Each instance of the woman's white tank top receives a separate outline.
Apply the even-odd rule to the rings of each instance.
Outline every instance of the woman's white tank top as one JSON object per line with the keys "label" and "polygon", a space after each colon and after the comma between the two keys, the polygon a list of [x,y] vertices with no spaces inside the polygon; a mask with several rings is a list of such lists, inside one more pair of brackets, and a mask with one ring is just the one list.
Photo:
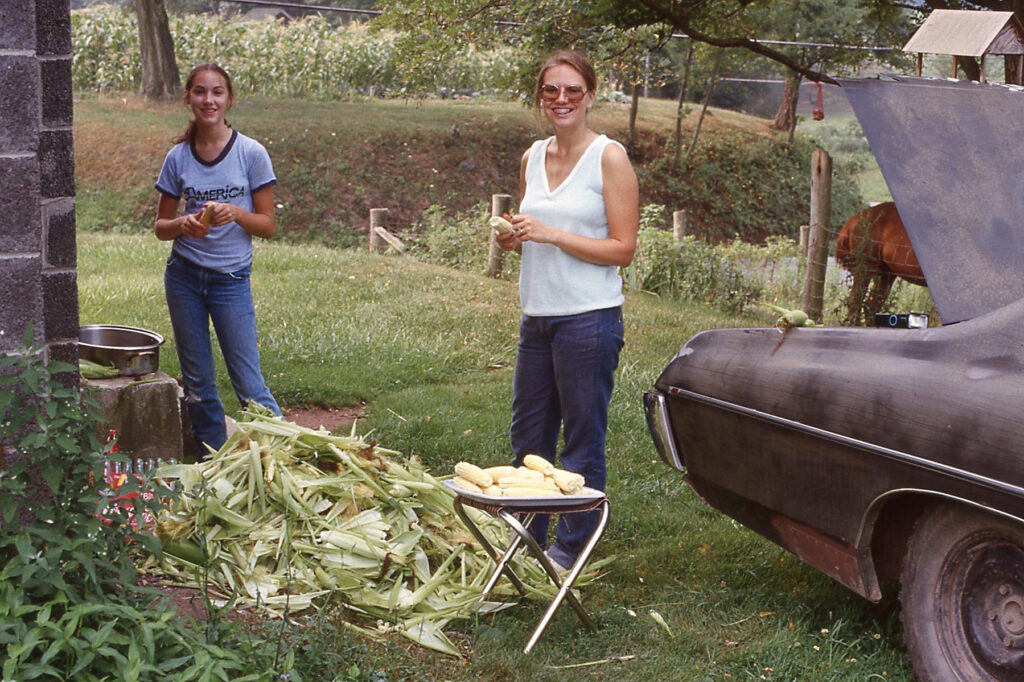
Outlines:
{"label": "woman's white tank top", "polygon": [[[569,254],[554,245],[528,241],[523,243],[519,287],[523,313],[532,316],[551,316],[568,315],[619,306],[624,302],[621,277],[616,266],[590,263]],[[549,226],[584,236],[599,239],[608,237],[608,224],[604,202],[601,158],[608,144],[619,144],[600,134],[587,148],[567,177],[554,189],[549,187],[545,165],[547,149],[554,137],[536,141],[530,148],[525,173],[526,189],[519,211],[533,216]]]}

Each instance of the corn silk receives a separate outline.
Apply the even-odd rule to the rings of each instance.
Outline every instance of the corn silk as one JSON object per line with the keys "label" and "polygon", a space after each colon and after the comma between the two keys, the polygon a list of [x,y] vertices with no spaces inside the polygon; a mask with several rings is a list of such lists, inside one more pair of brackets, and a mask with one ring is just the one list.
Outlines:
{"label": "corn silk", "polygon": [[[354,617],[345,619],[349,626],[371,636],[394,630],[423,646],[455,656],[459,652],[443,631],[451,620],[492,613],[513,605],[518,591],[503,577],[485,601],[481,591],[495,564],[453,512],[454,495],[414,457],[398,461],[398,454],[354,435],[340,436],[299,426],[258,408],[247,410],[224,446],[201,463],[163,466],[154,475],[176,491],[158,517],[156,532],[163,545],[163,555],[147,559],[140,568],[173,584],[196,588],[204,583],[240,603],[255,606],[276,617],[292,618],[310,610],[339,605]],[[526,587],[526,598],[550,601],[556,591],[541,567],[523,551],[510,564]],[[477,509],[465,507],[476,524],[501,547],[507,546],[511,532],[497,519]],[[591,583],[609,558],[593,563],[576,585]]]}

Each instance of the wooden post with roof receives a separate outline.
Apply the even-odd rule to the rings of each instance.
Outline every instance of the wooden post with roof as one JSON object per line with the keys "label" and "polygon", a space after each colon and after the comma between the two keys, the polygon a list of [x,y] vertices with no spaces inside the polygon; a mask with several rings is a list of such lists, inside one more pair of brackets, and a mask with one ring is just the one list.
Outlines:
{"label": "wooden post with roof", "polygon": [[909,52],[917,52],[917,75],[921,77],[923,53],[952,55],[953,59],[952,78],[957,78],[958,55],[980,59],[980,82],[985,82],[985,58],[987,54],[1017,55],[1017,85],[1024,84],[1024,26],[1013,12],[954,10],[934,10],[902,49]]}

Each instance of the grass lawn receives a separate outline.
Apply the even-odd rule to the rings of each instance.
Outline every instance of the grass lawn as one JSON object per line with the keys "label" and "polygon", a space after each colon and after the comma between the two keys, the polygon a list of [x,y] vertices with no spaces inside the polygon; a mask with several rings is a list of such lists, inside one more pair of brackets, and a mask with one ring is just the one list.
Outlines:
{"label": "grass lawn", "polygon": [[[659,462],[644,423],[640,397],[681,344],[699,330],[712,327],[761,325],[768,319],[735,318],[643,294],[629,294],[626,306],[627,344],[622,354],[610,418],[608,495],[612,501],[612,520],[598,553],[617,557],[606,576],[585,590],[582,598],[601,628],[596,634],[583,629],[571,609],[562,609],[530,657],[519,653],[543,608],[531,602],[491,617],[455,623],[474,652],[463,662],[424,652],[397,638],[384,645],[349,638],[344,650],[358,669],[357,679],[559,680],[570,679],[663,680],[831,680],[910,679],[892,586],[882,604],[874,606],[779,548],[702,504],[677,474]],[[281,406],[366,404],[358,432],[372,434],[383,446],[419,456],[436,472],[445,474],[461,458],[483,464],[505,463],[511,457],[507,435],[518,312],[516,284],[393,256],[372,256],[362,252],[269,242],[258,245],[253,276],[264,370]],[[81,323],[135,324],[167,336],[160,363],[171,376],[179,373],[162,292],[162,264],[170,246],[148,235],[82,233],[79,237],[78,266]],[[222,395],[230,396],[225,374],[219,367]],[[663,616],[671,634],[651,617],[652,610]]]}

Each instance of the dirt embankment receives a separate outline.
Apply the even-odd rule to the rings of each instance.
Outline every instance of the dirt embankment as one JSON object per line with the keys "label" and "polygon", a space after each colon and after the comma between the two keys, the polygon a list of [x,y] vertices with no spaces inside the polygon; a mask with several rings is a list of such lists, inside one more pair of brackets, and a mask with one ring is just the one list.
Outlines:
{"label": "dirt embankment", "polygon": [[[275,194],[280,238],[345,246],[365,237],[371,208],[388,208],[389,227],[400,234],[412,229],[428,207],[437,205],[454,214],[489,203],[493,194],[507,193],[518,197],[518,171],[522,153],[534,139],[548,134],[529,111],[517,104],[505,102],[440,103],[283,101],[250,103],[233,108],[229,119],[238,129],[263,143],[271,154],[278,179]],[[153,184],[172,138],[182,130],[188,115],[181,103],[148,104],[139,99],[105,97],[76,100],[74,136],[80,229],[107,229],[111,216],[120,229],[150,230],[157,198]],[[715,232],[729,233],[728,218],[759,209],[734,208],[737,199],[725,190],[749,164],[719,161],[730,152],[704,152],[712,145],[740,148],[775,146],[766,120],[715,110],[703,123],[696,166],[703,174],[722,172],[729,182],[710,177],[697,179],[673,170],[675,114],[674,102],[647,102],[631,152],[641,184],[641,204],[658,203],[672,209],[693,208],[692,227],[703,229],[702,217]],[[628,145],[628,107],[604,102],[591,115],[593,127]],[[698,114],[693,111],[684,123],[682,142],[689,145]],[[754,194],[746,187],[735,190],[741,200]],[[793,194],[797,202],[806,201],[799,190]],[[799,204],[785,211],[796,214]]]}

